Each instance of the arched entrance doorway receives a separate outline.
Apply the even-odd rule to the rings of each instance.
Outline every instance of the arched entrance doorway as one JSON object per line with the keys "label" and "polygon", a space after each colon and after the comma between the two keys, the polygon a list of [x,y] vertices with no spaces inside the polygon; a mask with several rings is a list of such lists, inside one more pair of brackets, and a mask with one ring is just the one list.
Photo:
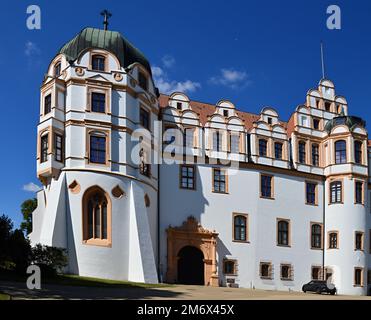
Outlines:
{"label": "arched entrance doorway", "polygon": [[219,286],[219,279],[217,270],[216,253],[216,249],[218,233],[203,228],[194,217],[190,216],[180,227],[173,227],[169,226],[167,230],[167,263],[166,282],[173,283],[178,283],[197,284],[215,286]]}
{"label": "arched entrance doorway", "polygon": [[201,250],[196,248],[192,246],[185,246],[179,251],[178,256],[178,277],[177,282],[182,284],[197,285],[204,285],[204,256]]}

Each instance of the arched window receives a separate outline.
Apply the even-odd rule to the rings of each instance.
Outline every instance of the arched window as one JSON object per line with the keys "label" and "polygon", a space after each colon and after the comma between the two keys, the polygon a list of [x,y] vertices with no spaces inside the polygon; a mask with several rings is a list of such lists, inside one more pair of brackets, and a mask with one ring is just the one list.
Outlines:
{"label": "arched window", "polygon": [[98,71],[105,71],[105,57],[101,55],[93,55],[92,58],[92,69]]}
{"label": "arched window", "polygon": [[304,164],[305,162],[306,164],[306,143],[304,141],[300,141],[299,144],[299,162]]}
{"label": "arched window", "polygon": [[278,223],[277,230],[278,228],[278,234],[277,241],[278,245],[288,246],[289,244],[289,222],[285,220],[279,220]]}
{"label": "arched window", "polygon": [[59,62],[55,64],[54,69],[54,75],[55,77],[59,77],[61,74],[61,63]]}
{"label": "arched window", "polygon": [[355,163],[360,164],[362,164],[362,142],[360,141],[355,141],[354,144],[354,149]]}
{"label": "arched window", "polygon": [[83,240],[87,243],[96,244],[100,244],[111,245],[111,204],[110,199],[102,189],[96,186],[91,188],[86,191],[83,197]]}
{"label": "arched window", "polygon": [[347,162],[347,158],[346,153],[347,153],[346,146],[346,141],[344,140],[340,140],[335,142],[335,160],[336,164],[340,164],[345,163]]}
{"label": "arched window", "polygon": [[234,240],[237,241],[246,241],[247,239],[247,231],[246,233],[247,227],[247,219],[245,216],[241,215],[238,215],[234,216]]}
{"label": "arched window", "polygon": [[319,224],[313,224],[311,228],[311,247],[317,249],[322,248],[322,226]]}

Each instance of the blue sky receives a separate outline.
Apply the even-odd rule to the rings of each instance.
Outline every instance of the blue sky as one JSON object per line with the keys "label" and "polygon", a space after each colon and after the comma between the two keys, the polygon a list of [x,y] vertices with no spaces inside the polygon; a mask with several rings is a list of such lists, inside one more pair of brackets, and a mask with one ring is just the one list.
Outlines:
{"label": "blue sky", "polygon": [[[371,115],[368,96],[371,86],[371,1],[288,1],[246,1],[241,0],[185,1],[170,0],[146,1],[66,1],[6,1],[2,3],[0,65],[2,76],[0,90],[2,114],[2,123],[0,130],[2,144],[0,162],[2,182],[0,186],[0,214],[4,213],[10,216],[18,227],[21,220],[20,207],[22,201],[33,196],[33,192],[24,190],[24,185],[39,184],[36,178],[36,131],[39,107],[39,88],[46,68],[61,46],[86,26],[101,27],[102,19],[99,14],[104,7],[113,13],[109,28],[120,32],[146,55],[154,69],[159,86],[165,90],[186,88],[191,99],[214,103],[221,99],[230,99],[239,109],[257,113],[265,106],[272,106],[278,111],[282,120],[287,120],[297,105],[304,102],[307,90],[316,86],[321,77],[319,42],[324,40],[327,77],[334,81],[338,94],[343,95],[349,100],[349,113],[361,116],[369,123]],[[328,30],[326,26],[326,8],[332,4],[340,5],[342,15],[342,30]],[[41,30],[27,30],[26,25],[26,7],[32,4],[40,5],[42,15]]]}

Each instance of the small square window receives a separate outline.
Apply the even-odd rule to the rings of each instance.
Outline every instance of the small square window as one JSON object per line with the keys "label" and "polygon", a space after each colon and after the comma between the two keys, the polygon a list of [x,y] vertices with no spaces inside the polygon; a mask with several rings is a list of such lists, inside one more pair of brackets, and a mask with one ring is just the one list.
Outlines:
{"label": "small square window", "polygon": [[271,126],[272,122],[272,118],[270,117],[268,117],[268,124],[270,124]]}
{"label": "small square window", "polygon": [[176,106],[177,104],[177,109],[180,110],[182,110],[182,103],[181,102],[177,102]]}
{"label": "small square window", "polygon": [[273,278],[272,269],[272,264],[270,263],[266,263],[262,262],[264,263],[260,263],[260,277],[264,279],[271,279]]}
{"label": "small square window", "polygon": [[281,280],[293,280],[293,269],[291,265],[289,264],[283,264],[282,263],[280,272],[281,274]]}
{"label": "small square window", "polygon": [[224,260],[223,265],[223,273],[226,275],[235,275],[237,273],[236,270],[236,261],[234,260]]}
{"label": "small square window", "polygon": [[229,114],[228,110],[223,110],[223,114],[225,118],[226,116],[228,119],[229,115]]}

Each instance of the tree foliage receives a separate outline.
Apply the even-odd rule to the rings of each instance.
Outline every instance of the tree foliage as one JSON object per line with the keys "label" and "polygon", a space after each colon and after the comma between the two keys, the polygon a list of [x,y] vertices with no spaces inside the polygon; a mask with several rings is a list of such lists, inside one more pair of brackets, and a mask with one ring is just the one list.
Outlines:
{"label": "tree foliage", "polygon": [[37,200],[38,199],[34,198],[33,199],[29,199],[24,201],[21,206],[21,211],[23,216],[23,220],[20,226],[23,231],[26,232],[27,235],[31,233],[32,231],[32,215],[33,211],[37,208]]}
{"label": "tree foliage", "polygon": [[57,273],[62,271],[64,267],[68,265],[67,251],[66,249],[38,244],[32,248],[32,262],[40,267],[42,272],[48,276],[53,275]]}

